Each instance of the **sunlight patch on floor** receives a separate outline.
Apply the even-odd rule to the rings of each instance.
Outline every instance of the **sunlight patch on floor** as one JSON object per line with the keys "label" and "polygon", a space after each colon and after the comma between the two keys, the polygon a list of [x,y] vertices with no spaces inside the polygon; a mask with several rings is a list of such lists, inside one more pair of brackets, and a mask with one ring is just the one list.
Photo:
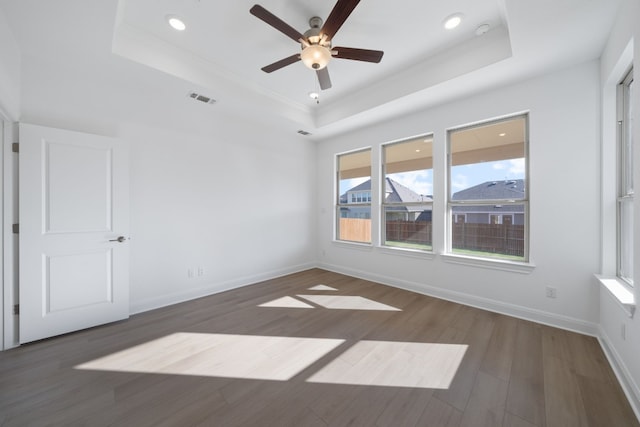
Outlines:
{"label": "sunlight patch on floor", "polygon": [[281,337],[223,334],[189,333],[181,331],[92,361],[75,366],[76,369],[89,370],[188,375],[263,380],[287,381],[344,342],[340,339]]}
{"label": "sunlight patch on floor", "polygon": [[367,341],[358,342],[311,377],[306,381],[314,383],[346,384],[351,385],[405,387],[443,389],[449,388],[467,349],[468,345],[429,343],[373,341]]}
{"label": "sunlight patch on floor", "polygon": [[288,308],[315,308],[311,305],[297,299],[289,296],[284,297],[280,298],[258,305],[260,307]]}
{"label": "sunlight patch on floor", "polygon": [[309,288],[308,289],[308,290],[319,291],[338,291],[338,289],[326,285],[320,284]]}
{"label": "sunlight patch on floor", "polygon": [[359,296],[322,295],[295,295],[299,298],[301,298],[328,309],[366,310],[393,311],[401,311],[403,310]]}

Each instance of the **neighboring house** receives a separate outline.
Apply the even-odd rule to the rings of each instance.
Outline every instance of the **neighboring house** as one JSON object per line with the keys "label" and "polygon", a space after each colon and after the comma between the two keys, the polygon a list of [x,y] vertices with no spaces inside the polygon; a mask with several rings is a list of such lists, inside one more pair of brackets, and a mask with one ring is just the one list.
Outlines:
{"label": "neighboring house", "polygon": [[[371,180],[366,181],[352,188],[340,196],[340,204],[342,205],[340,209],[342,218],[370,218],[371,208]],[[385,188],[385,203],[393,203],[404,204],[426,202],[432,202],[432,196],[418,194],[394,180],[387,178]],[[389,206],[385,209],[388,213],[387,220],[424,221],[431,221],[431,210],[426,211],[423,206],[415,206],[399,205],[397,206]]]}
{"label": "neighboring house", "polygon": [[[426,210],[421,206],[401,205],[410,203],[433,202],[432,196],[418,194],[407,187],[387,177],[385,191],[385,203],[398,203],[398,206],[387,206],[387,221],[397,220],[412,221],[431,221],[432,213],[431,209]],[[453,211],[455,223],[507,224],[524,225],[524,205],[505,205],[499,204],[485,205],[477,204],[465,206],[454,206]],[[453,193],[452,201],[461,200],[477,201],[481,204],[483,200],[500,200],[511,199],[516,200],[524,198],[524,180],[519,178],[514,180],[490,181]],[[369,219],[371,215],[371,180],[368,180],[350,189],[340,197],[342,218],[360,218]]]}
{"label": "neighboring house", "polygon": [[[454,222],[459,223],[510,224],[520,225],[524,225],[524,205],[508,205],[496,204],[494,205],[480,205],[454,206],[453,210]],[[452,197],[453,201],[461,200],[476,201],[482,202],[484,200],[518,200],[524,198],[524,179],[514,179],[516,180],[488,181],[483,183],[454,193]]]}

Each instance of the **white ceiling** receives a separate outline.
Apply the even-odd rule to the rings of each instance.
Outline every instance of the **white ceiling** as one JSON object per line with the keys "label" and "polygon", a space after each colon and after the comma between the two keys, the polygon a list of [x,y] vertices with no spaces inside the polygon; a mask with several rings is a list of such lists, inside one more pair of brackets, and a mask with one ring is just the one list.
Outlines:
{"label": "white ceiling", "polygon": [[[300,52],[300,45],[250,14],[249,9],[257,0],[238,0],[225,2],[210,0],[125,0],[122,4],[122,18],[123,22],[183,49],[190,51],[210,61],[223,72],[231,73],[240,80],[250,81],[295,103],[312,105],[307,93],[317,88],[315,74],[298,62],[271,74],[263,73],[260,68],[275,61]],[[397,72],[423,61],[438,51],[464,42],[474,37],[473,30],[484,22],[497,26],[503,23],[497,0],[467,2],[464,13],[468,16],[463,26],[457,31],[446,31],[442,26],[443,19],[462,6],[463,2],[425,1],[394,2],[391,8],[389,0],[368,0],[360,3],[334,38],[333,45],[385,50],[384,60],[378,65],[356,61],[332,60],[329,68],[334,86],[322,94],[322,103],[339,99]],[[308,20],[313,16],[328,17],[336,0],[264,0],[260,4],[304,34],[309,27]],[[169,13],[180,15],[188,23],[188,30],[183,32],[174,31],[166,24],[165,16]]]}
{"label": "white ceiling", "polygon": [[[386,52],[380,64],[332,59],[329,66],[333,88],[321,92],[320,105],[309,98],[308,93],[316,88],[315,73],[298,62],[268,75],[261,71],[261,67],[298,52],[301,46],[250,14],[249,9],[256,2],[301,32],[306,32],[311,16],[327,17],[336,1],[288,0],[102,0],[97,4],[80,0],[0,0],[0,7],[7,15],[24,54],[43,54],[47,45],[55,45],[55,53],[82,54],[92,49],[118,55],[176,76],[176,85],[182,87],[189,81],[194,89],[219,101],[217,107],[274,117],[292,128],[308,130],[318,139],[387,118],[599,57],[605,44],[620,0],[399,0],[392,2],[384,0],[362,0],[334,38],[333,45],[382,50]],[[179,33],[168,26],[165,17],[169,14],[179,15],[187,23],[187,30]],[[464,15],[463,23],[455,30],[445,30],[442,25],[445,17],[458,12]],[[475,34],[476,27],[489,23],[492,29],[481,37]],[[62,17],[62,25],[49,22],[52,15]],[[113,13],[96,13],[92,9],[98,7]],[[107,31],[111,46],[104,46]],[[87,20],[72,20],[85,15]]]}

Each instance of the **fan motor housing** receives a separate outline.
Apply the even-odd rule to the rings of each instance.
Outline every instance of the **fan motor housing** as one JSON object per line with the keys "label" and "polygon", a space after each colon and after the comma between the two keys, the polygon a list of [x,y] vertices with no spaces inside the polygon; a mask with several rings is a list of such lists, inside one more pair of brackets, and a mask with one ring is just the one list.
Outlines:
{"label": "fan motor housing", "polygon": [[306,41],[301,43],[302,52],[301,57],[302,61],[308,67],[315,70],[319,70],[325,67],[331,57],[331,41],[320,37],[320,33],[322,26],[323,20],[317,16],[310,18],[309,22],[310,28],[304,34]]}

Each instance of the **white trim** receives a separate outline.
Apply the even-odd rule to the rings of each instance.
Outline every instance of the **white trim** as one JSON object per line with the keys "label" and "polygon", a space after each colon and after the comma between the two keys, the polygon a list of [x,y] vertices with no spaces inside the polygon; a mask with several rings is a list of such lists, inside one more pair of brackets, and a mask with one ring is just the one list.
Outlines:
{"label": "white trim", "polygon": [[390,255],[408,257],[429,260],[433,260],[435,257],[435,253],[431,250],[410,249],[410,248],[395,247],[388,245],[383,245],[376,248],[379,252]]}
{"label": "white trim", "polygon": [[134,302],[131,303],[130,312],[131,315],[140,313],[164,307],[207,296],[255,284],[287,275],[307,270],[316,267],[316,263],[306,263],[295,266],[280,269],[249,276],[246,276],[224,282],[210,283],[197,288],[186,291],[175,292]]}
{"label": "white trim", "polygon": [[332,244],[346,248],[360,250],[369,251],[369,252],[373,250],[373,244],[371,243],[356,242],[352,241],[340,240],[332,240]]}
{"label": "white trim", "polygon": [[535,264],[497,259],[475,257],[448,253],[441,254],[443,261],[455,264],[478,267],[525,274],[531,273],[536,268]]}
{"label": "white trim", "polygon": [[637,418],[640,422],[640,388],[634,380],[622,358],[616,350],[614,345],[611,345],[611,341],[603,328],[600,324],[598,329],[599,335],[598,340],[603,351],[630,404]]}
{"label": "white trim", "polygon": [[[5,215],[4,208],[4,196],[0,201],[1,211],[0,216],[2,220],[0,224],[0,233],[3,237],[3,242],[0,246],[0,288],[2,291],[0,294],[0,351],[5,350],[5,335],[7,335],[5,329],[5,313],[7,309],[7,299],[5,294],[4,265],[4,253],[5,249],[4,240],[4,219]],[[0,105],[0,147],[4,147],[5,133],[5,129],[6,125],[2,111],[2,107]],[[3,188],[4,176],[4,148],[0,152],[0,188]]]}
{"label": "white trim", "polygon": [[[527,110],[521,112],[458,126],[446,128],[445,152],[446,168],[446,211],[444,222],[446,232],[445,249],[445,255],[453,255],[452,243],[453,239],[453,224],[452,219],[453,207],[457,206],[482,204],[524,205],[524,258],[528,264],[531,258],[530,249],[531,242],[530,213],[531,187],[530,170],[530,128],[531,112]],[[466,131],[478,127],[487,126],[520,119],[524,119],[524,154],[525,166],[524,189],[524,198],[516,201],[508,199],[486,200],[452,200],[452,185],[451,181],[453,156],[451,134],[455,132]],[[487,266],[492,264],[476,264],[482,266]]]}
{"label": "white trim", "polygon": [[2,308],[0,312],[2,323],[0,350],[12,348],[18,345],[17,326],[18,317],[13,314],[13,305],[17,303],[14,288],[16,283],[14,275],[18,272],[15,263],[15,253],[17,237],[12,231],[12,225],[16,219],[17,195],[14,191],[15,176],[17,176],[17,170],[13,167],[15,157],[12,152],[12,144],[17,138],[17,130],[15,124],[5,112],[0,109],[0,120],[4,122],[2,143],[0,147],[0,188],[2,188],[2,223],[0,227],[2,237],[1,250],[2,277],[1,281],[2,295]]}
{"label": "white trim", "polygon": [[603,83],[601,90],[601,112],[600,117],[601,125],[600,164],[600,195],[601,199],[600,218],[601,225],[600,236],[600,274],[616,276],[618,270],[617,247],[617,208],[618,188],[617,184],[618,176],[618,127],[617,123],[618,109],[618,85],[633,65],[633,38],[627,44]]}
{"label": "white trim", "polygon": [[344,267],[322,263],[317,267],[327,270],[347,275],[422,294],[506,315],[574,332],[596,337],[598,336],[598,324],[562,315],[490,299],[432,286],[422,283],[412,282]]}
{"label": "white trim", "polygon": [[623,281],[616,277],[608,277],[600,275],[595,275],[596,278],[614,302],[616,302],[625,312],[630,318],[633,318],[636,308],[636,304],[635,297],[632,290]]}

